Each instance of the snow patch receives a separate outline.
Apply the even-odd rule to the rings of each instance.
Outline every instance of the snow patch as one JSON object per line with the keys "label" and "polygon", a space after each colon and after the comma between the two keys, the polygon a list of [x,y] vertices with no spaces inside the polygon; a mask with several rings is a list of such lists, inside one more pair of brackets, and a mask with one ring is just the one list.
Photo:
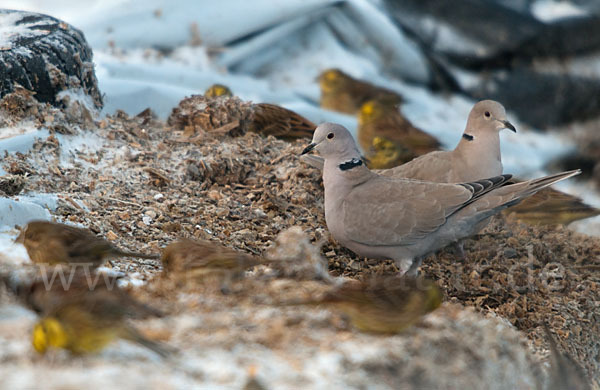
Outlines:
{"label": "snow patch", "polygon": [[531,9],[532,14],[539,20],[546,22],[551,22],[560,19],[572,17],[579,17],[588,15],[588,12],[584,9],[579,7],[571,1],[538,0],[532,4]]}

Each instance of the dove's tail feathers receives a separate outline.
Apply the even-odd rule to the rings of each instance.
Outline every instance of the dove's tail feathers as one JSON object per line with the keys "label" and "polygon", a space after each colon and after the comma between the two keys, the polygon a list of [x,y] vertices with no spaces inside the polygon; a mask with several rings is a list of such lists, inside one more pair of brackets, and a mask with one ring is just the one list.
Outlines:
{"label": "dove's tail feathers", "polygon": [[[581,170],[573,170],[514,184],[506,184],[508,179],[502,180],[494,180],[503,177],[506,175],[486,180],[498,183],[487,188],[481,188],[470,183],[461,185],[467,187],[469,185],[474,188],[474,194],[473,198],[463,206],[459,212],[465,217],[470,216],[474,217],[472,223],[476,224],[485,219],[492,216],[505,209],[517,204],[524,199],[551,185],[581,173]],[[482,186],[484,181],[475,182]]]}
{"label": "dove's tail feathers", "polygon": [[501,190],[497,190],[511,192],[514,194],[514,200],[520,200],[534,194],[542,189],[561,181],[577,175],[581,173],[581,170],[577,169],[577,170],[563,172],[519,183],[506,186]]}

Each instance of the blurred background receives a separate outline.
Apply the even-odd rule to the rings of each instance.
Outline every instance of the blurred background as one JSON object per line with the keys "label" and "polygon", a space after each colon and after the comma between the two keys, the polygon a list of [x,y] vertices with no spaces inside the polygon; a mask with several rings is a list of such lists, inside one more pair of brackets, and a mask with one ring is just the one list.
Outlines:
{"label": "blurred background", "polygon": [[[501,132],[504,171],[528,178],[561,169],[583,168],[582,181],[565,183],[561,189],[577,195],[596,207],[600,206],[596,183],[600,182],[598,120],[600,112],[600,2],[593,0],[378,0],[253,0],[148,1],[106,0],[74,1],[4,0],[3,7],[44,13],[66,21],[82,31],[93,51],[95,70],[104,104],[103,113],[113,114],[118,108],[133,116],[149,107],[164,120],[183,97],[203,93],[212,83],[226,84],[240,99],[278,104],[302,114],[314,122],[335,121],[356,132],[357,116],[321,108],[318,76],[326,69],[337,68],[351,76],[402,94],[401,113],[417,127],[436,137],[445,149],[456,146],[472,105],[479,99],[498,99],[506,108],[519,133]],[[576,229],[600,234],[600,220],[595,218],[576,223]]]}

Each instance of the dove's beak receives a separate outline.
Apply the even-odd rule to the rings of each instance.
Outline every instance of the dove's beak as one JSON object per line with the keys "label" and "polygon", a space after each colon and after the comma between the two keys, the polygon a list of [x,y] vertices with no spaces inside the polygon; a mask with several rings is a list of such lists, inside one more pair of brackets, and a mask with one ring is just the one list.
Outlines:
{"label": "dove's beak", "polygon": [[506,120],[501,120],[500,122],[508,129],[514,132],[515,133],[517,132],[516,128],[510,122]]}
{"label": "dove's beak", "polygon": [[317,144],[315,143],[311,143],[302,151],[301,155],[307,154],[315,148]]}

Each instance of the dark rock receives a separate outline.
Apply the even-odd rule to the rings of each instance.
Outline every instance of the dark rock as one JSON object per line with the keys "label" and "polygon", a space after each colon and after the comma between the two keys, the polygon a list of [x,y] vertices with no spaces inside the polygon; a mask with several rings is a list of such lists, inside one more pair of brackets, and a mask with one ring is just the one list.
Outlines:
{"label": "dark rock", "polygon": [[64,22],[46,15],[21,11],[0,9],[0,17],[4,29],[8,29],[7,23],[13,23],[15,32],[10,37],[6,46],[0,47],[0,98],[12,92],[17,85],[34,92],[36,100],[60,107],[64,104],[57,99],[57,93],[67,89],[81,89],[91,97],[96,107],[101,108],[103,103],[101,94],[98,88],[92,60],[92,51],[86,41],[82,32]]}

